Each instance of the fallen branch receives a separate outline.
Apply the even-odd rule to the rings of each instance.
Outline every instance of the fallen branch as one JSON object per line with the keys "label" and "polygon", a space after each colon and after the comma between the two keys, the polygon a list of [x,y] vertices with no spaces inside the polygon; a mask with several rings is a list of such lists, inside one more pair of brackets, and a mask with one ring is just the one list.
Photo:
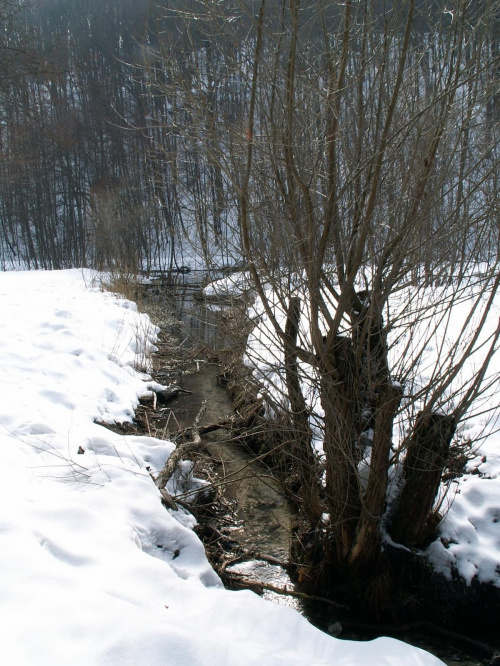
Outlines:
{"label": "fallen branch", "polygon": [[[177,511],[178,507],[171,495],[167,492],[165,488],[160,489],[160,493],[163,502],[167,507]],[[149,467],[147,467],[150,476],[156,484],[155,476],[154,478]]]}
{"label": "fallen branch", "polygon": [[163,488],[159,490],[163,501],[167,507],[172,509],[176,511],[178,510],[178,508],[177,504],[172,497],[166,490],[167,489]]}
{"label": "fallen branch", "polygon": [[[216,430],[223,429],[229,429],[233,428],[236,423],[237,426],[238,422],[233,418],[229,418],[215,423],[209,424],[203,426],[199,426],[198,431],[200,435],[207,434]],[[191,426],[186,428],[179,430],[175,437],[183,437],[190,436],[193,430],[193,426]]]}
{"label": "fallen branch", "polygon": [[271,591],[275,593],[296,598],[307,601],[318,601],[333,606],[337,608],[346,609],[347,606],[323,597],[314,595],[310,595],[286,588],[281,588],[268,583],[253,580],[246,577],[242,574],[226,570],[224,575],[230,578],[232,583],[242,588],[254,590],[258,594],[262,594],[264,590]]}
{"label": "fallen branch", "polygon": [[283,561],[273,556],[258,552],[253,552],[253,559],[263,561],[273,565],[279,566],[285,570],[289,567],[289,563]]}
{"label": "fallen branch", "polygon": [[[252,560],[258,560],[266,562],[273,565],[279,566],[285,570],[286,570],[289,565],[276,557],[260,553],[252,549],[246,549],[238,555],[232,558],[225,559],[221,566],[219,567],[218,571],[221,575],[225,573],[227,567],[242,562]],[[231,573],[237,573],[236,571]]]}
{"label": "fallen branch", "polygon": [[[256,410],[253,410],[252,412],[244,416],[240,415],[235,415],[229,418],[210,424],[200,426],[198,430],[201,435],[206,434],[219,429],[233,429],[235,430],[249,428],[254,420],[256,415]],[[176,437],[182,437],[189,436],[192,432],[194,426],[191,426],[178,431]]]}
{"label": "fallen branch", "polygon": [[152,390],[151,392],[140,397],[139,401],[141,405],[149,407],[156,411],[158,403],[162,404],[166,404],[180,393],[191,393],[191,392],[174,385],[170,385],[156,391]]}
{"label": "fallen branch", "polygon": [[171,385],[155,392],[155,394],[160,404],[166,404],[179,395],[179,393],[189,394],[193,393],[190,391],[182,388],[175,385]]}
{"label": "fallen branch", "polygon": [[206,410],[206,400],[204,400],[198,413],[191,429],[192,435],[192,440],[179,445],[175,449],[167,460],[165,465],[156,478],[155,483],[160,490],[164,489],[168,481],[174,473],[177,466],[182,459],[199,449],[201,442],[201,436],[199,430],[199,423]]}

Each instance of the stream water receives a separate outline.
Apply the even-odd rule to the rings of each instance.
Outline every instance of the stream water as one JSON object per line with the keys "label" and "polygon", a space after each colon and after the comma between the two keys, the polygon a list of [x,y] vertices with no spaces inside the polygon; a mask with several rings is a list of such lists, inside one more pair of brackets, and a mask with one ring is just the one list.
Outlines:
{"label": "stream water", "polygon": [[[244,549],[252,549],[284,561],[288,559],[292,510],[279,485],[268,469],[240,444],[230,440],[226,431],[220,430],[204,436],[208,451],[214,463],[217,477],[223,485],[226,499],[233,504],[236,521],[230,536]],[[200,292],[191,285],[184,285],[175,290],[173,301],[171,291],[168,301],[173,324],[170,331],[186,350],[196,350],[197,345],[211,350],[214,358],[230,352],[234,341],[226,322],[231,321],[231,305],[207,303],[198,297]],[[176,383],[190,393],[181,393],[168,404],[170,412],[165,418],[181,428],[191,426],[199,411],[203,400],[207,400],[207,408],[200,425],[210,424],[224,419],[233,413],[233,408],[224,388],[217,383],[220,366],[195,355],[190,354],[190,361],[178,370]],[[414,635],[400,635],[400,639],[433,652],[448,665],[477,666],[491,663],[488,659],[478,659],[464,653],[461,648],[437,639]],[[235,570],[254,580],[270,583],[279,587],[293,589],[293,584],[284,568],[257,559],[233,565]],[[273,601],[295,607],[323,631],[331,630],[341,618],[334,615],[321,604],[306,607],[297,599],[267,591],[263,595]],[[376,636],[365,632],[343,631],[341,639],[368,640]]]}
{"label": "stream water", "polygon": [[[290,527],[292,512],[279,484],[266,467],[255,460],[254,456],[241,445],[231,440],[225,431],[220,430],[204,435],[204,442],[213,462],[217,479],[223,484],[225,498],[233,505],[235,523],[230,536],[242,549],[253,550],[286,562],[289,552]],[[199,425],[206,425],[223,419],[232,414],[232,405],[225,391],[217,382],[219,367],[215,364],[203,364],[198,371],[182,376],[182,387],[192,394],[181,394],[169,403],[180,426],[186,427],[192,424],[198,413],[203,399],[207,399],[207,409]],[[229,569],[243,574],[248,578],[282,587],[294,587],[283,567],[257,559],[250,560],[230,566]],[[300,603],[294,598],[280,595],[266,590],[263,596],[300,609]]]}
{"label": "stream water", "polygon": [[[170,414],[165,415],[177,429],[192,426],[203,401],[207,401],[206,410],[200,422],[201,426],[211,424],[225,419],[233,414],[233,406],[225,390],[216,379],[220,371],[220,363],[207,361],[206,356],[220,359],[234,350],[235,336],[231,329],[234,306],[227,302],[208,302],[200,299],[200,287],[187,281],[169,292],[170,315],[174,322],[168,331],[179,340],[183,348],[190,351],[190,360],[178,373],[176,383],[188,393],[182,392],[169,403]],[[289,555],[292,509],[279,484],[267,467],[260,462],[242,445],[231,440],[226,430],[218,430],[204,436],[204,443],[212,459],[219,482],[223,484],[225,497],[234,507],[235,525],[231,531],[231,537],[242,550],[253,550],[286,563]],[[284,567],[258,559],[251,559],[228,567],[228,569],[242,574],[248,578],[283,588],[293,589],[293,584]],[[262,596],[303,611],[301,603],[298,599],[265,590]],[[205,352],[197,359],[196,349]]]}

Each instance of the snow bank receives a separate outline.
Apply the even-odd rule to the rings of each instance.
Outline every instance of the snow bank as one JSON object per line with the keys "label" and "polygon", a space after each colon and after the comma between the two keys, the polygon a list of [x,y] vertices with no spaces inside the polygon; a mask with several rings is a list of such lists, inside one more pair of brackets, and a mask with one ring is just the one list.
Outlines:
{"label": "snow bank", "polygon": [[209,298],[241,298],[250,287],[250,277],[248,272],[235,272],[208,284],[203,290],[204,295]]}
{"label": "snow bank", "polygon": [[203,547],[191,529],[194,521],[187,513],[176,518],[164,509],[148,471],[160,470],[174,445],[153,438],[116,435],[94,421],[130,420],[139,396],[147,391],[148,379],[133,369],[136,364],[144,367],[156,333],[148,318],[137,313],[132,303],[100,290],[89,272],[65,271],[0,273],[0,359],[2,394],[0,405],[0,568],[2,572],[0,587],[0,659],[3,664],[29,665],[111,666],[129,664],[151,666],[229,666],[314,664],[430,666],[441,662],[425,652],[388,638],[362,644],[338,641],[314,629],[294,610],[262,600],[251,592],[226,592],[205,558]]}
{"label": "snow bank", "polygon": [[488,436],[478,449],[477,454],[468,464],[464,475],[452,483],[451,495],[448,499],[450,505],[447,514],[440,527],[440,537],[428,549],[427,554],[435,569],[450,579],[455,569],[468,585],[476,578],[480,583],[488,583],[500,588],[500,436],[495,432]]}

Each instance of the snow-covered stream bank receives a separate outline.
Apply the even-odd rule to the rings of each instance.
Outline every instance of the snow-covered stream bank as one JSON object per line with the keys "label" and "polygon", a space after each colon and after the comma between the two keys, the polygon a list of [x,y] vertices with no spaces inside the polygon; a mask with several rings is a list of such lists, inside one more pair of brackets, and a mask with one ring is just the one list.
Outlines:
{"label": "snow-covered stream bank", "polygon": [[440,663],[434,656],[391,639],[379,639],[371,643],[340,642],[313,628],[294,610],[267,602],[250,592],[227,592],[207,562],[201,543],[191,529],[193,520],[185,514],[174,516],[165,511],[147,469],[159,470],[172,448],[170,443],[146,437],[118,436],[94,422],[130,419],[140,395],[147,391],[148,380],[132,368],[148,361],[143,351],[153,344],[155,332],[145,317],[137,314],[132,304],[100,290],[91,273],[78,271],[0,273],[0,367],[2,392],[0,406],[0,491],[2,498],[0,513],[0,615],[0,661],[10,665],[166,665],[171,666],[277,664],[401,664],[424,666]]}

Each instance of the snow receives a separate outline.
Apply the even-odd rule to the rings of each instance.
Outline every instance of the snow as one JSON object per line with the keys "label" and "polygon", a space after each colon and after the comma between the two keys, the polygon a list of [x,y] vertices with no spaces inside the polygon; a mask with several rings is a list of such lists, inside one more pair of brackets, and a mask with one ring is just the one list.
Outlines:
{"label": "snow", "polygon": [[0,272],[0,365],[2,393],[0,404],[0,614],[0,662],[5,664],[40,665],[109,666],[131,664],[149,666],[232,666],[304,664],[431,666],[442,662],[429,654],[392,639],[383,638],[367,643],[340,641],[318,631],[293,609],[270,603],[247,591],[226,592],[206,559],[203,547],[192,529],[195,520],[187,513],[165,511],[149,472],[160,470],[174,445],[154,438],[116,435],[95,421],[130,420],[139,397],[155,386],[148,377],[134,368],[146,369],[157,331],[145,315],[138,314],[133,303],[101,290],[98,277],[87,271]]}
{"label": "snow", "polygon": [[246,272],[237,271],[224,277],[209,283],[203,290],[204,296],[208,298],[218,297],[227,298],[231,297],[236,298],[241,298],[250,287],[250,275]]}
{"label": "snow", "polygon": [[[426,549],[426,555],[436,570],[450,579],[456,572],[469,586],[473,579],[500,587],[500,411],[499,402],[500,354],[498,350],[493,356],[484,382],[487,388],[459,425],[458,434],[463,440],[471,439],[475,454],[466,467],[464,475],[452,481],[450,490],[445,496],[441,511],[446,516],[439,527],[439,538]],[[405,376],[409,364],[415,359],[418,366],[417,376],[413,378],[413,391],[422,390],[422,401],[429,382],[438,380],[462,355],[466,356],[463,368],[438,407],[444,411],[452,410],[456,397],[465,392],[469,382],[480,367],[498,326],[500,310],[500,295],[496,296],[481,334],[473,347],[468,349],[488,299],[488,293],[482,293],[473,280],[456,294],[455,287],[429,288],[417,294],[415,289],[403,290],[392,300],[390,307],[397,313],[401,312],[400,329],[396,328],[392,334],[396,339],[390,351],[390,360],[396,376]],[[254,369],[254,376],[262,383],[271,406],[286,404],[287,398],[283,372],[284,362],[279,341],[260,300],[256,300],[248,312],[256,324],[248,340],[245,362]],[[316,450],[322,455],[322,434],[321,421],[323,414],[313,370],[301,362],[302,388],[312,414],[311,421]],[[273,315],[283,328],[286,320],[285,304],[269,286],[265,294],[273,306]],[[303,302],[299,334],[303,347],[309,348],[307,297],[295,287]],[[395,445],[404,438],[409,411],[399,423],[400,432],[395,434]],[[416,321],[414,328],[404,336],[398,336],[412,316]],[[429,308],[434,317],[415,318],[415,308],[424,313]],[[417,401],[411,406],[413,419],[422,403]],[[362,481],[366,468],[359,467]],[[448,314],[443,304],[450,305]],[[477,275],[485,273],[486,269],[482,268]],[[457,386],[462,388],[454,395]],[[367,430],[365,440],[370,438]],[[331,303],[332,312],[336,304]],[[444,484],[441,497],[445,494]]]}
{"label": "snow", "polygon": [[[498,454],[492,451],[490,455],[484,456],[488,462],[482,463],[481,458],[473,460],[478,466],[468,466],[470,472],[464,475],[455,485],[455,495],[447,515],[440,528],[440,538],[429,547],[427,553],[436,570],[451,578],[453,567],[469,585],[475,577],[481,583],[490,583],[500,588],[500,480],[499,476],[500,462]],[[500,443],[497,435],[493,435],[481,448],[481,452],[490,449],[500,450]]]}

